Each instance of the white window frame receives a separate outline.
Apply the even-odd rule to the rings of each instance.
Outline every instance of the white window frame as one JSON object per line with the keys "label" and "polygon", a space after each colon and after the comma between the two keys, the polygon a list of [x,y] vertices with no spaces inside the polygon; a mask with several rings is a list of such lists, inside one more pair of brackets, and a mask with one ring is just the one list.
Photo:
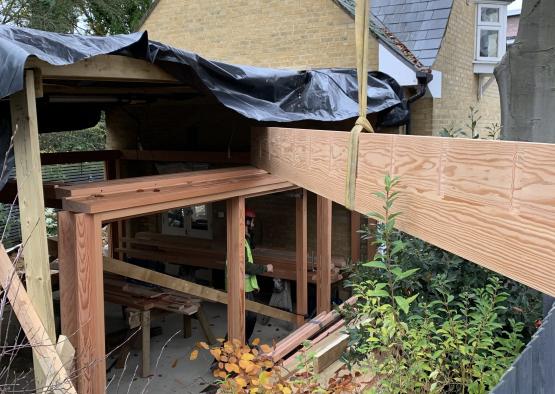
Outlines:
{"label": "white window frame", "polygon": [[[476,19],[475,48],[475,60],[481,62],[487,62],[496,63],[500,61],[506,51],[506,40],[507,18],[507,14],[506,16],[507,9],[506,5],[503,5],[491,3],[482,3],[477,4]],[[498,44],[497,57],[488,57],[480,56],[480,32],[483,30],[496,30],[498,33]],[[496,8],[499,12],[499,22],[482,22],[481,19],[482,8]]]}
{"label": "white window frame", "polygon": [[[162,213],[162,234],[175,235],[187,237],[205,239],[213,239],[212,212],[212,203],[207,203],[205,204],[195,204],[198,205],[206,205],[207,213],[207,230],[192,229],[192,214],[185,214],[185,222],[183,228],[170,226],[168,220],[169,219],[168,212]],[[189,207],[185,207],[179,208],[186,211],[194,209],[194,205]]]}

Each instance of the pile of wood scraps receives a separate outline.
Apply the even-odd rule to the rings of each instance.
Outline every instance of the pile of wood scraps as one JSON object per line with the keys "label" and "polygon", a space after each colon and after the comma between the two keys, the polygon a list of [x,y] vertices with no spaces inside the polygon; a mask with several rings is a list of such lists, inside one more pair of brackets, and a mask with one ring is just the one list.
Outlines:
{"label": "pile of wood scraps", "polygon": [[[211,243],[197,244],[190,244],[183,237],[147,232],[141,232],[136,234],[134,238],[122,238],[125,247],[117,249],[130,257],[148,259],[176,264],[187,265],[205,268],[225,270],[225,247]],[[296,277],[296,256],[294,251],[265,248],[256,248],[253,252],[254,264],[265,265],[272,264],[274,269],[272,273],[264,273],[263,276],[285,279],[294,281]],[[345,258],[340,256],[332,256],[331,278],[332,284],[342,279],[340,271],[346,264]],[[315,259],[309,257],[308,268],[308,283],[316,283],[316,269]]]}
{"label": "pile of wood scraps", "polygon": [[148,287],[140,284],[130,283],[116,277],[111,276],[104,279],[104,287],[105,299],[109,302],[127,306],[139,310],[145,310],[158,309],[185,315],[193,315],[199,310],[200,304],[200,299],[191,297],[185,294],[168,289],[156,287]]}

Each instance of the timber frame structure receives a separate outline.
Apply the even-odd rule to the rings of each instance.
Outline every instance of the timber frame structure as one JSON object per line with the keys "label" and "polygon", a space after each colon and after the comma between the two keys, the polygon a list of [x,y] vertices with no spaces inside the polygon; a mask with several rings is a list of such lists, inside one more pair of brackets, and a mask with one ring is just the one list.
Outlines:
{"label": "timber frame structure", "polygon": [[[331,319],[329,269],[331,262],[331,201],[344,205],[349,133],[279,128],[263,128],[252,131],[251,167],[233,167],[223,170],[113,180],[70,187],[62,186],[49,191],[49,196],[61,202],[62,211],[59,215],[59,248],[62,309],[62,331],[76,348],[77,386],[80,393],[102,393],[106,384],[104,335],[103,275],[106,271],[153,282],[208,299],[227,303],[230,338],[244,339],[244,313],[249,309],[297,322],[302,328],[284,341],[275,358],[284,357],[300,344],[305,335],[313,334],[315,323],[303,323],[307,310],[307,191],[317,194],[317,309],[319,319]],[[371,193],[382,189],[381,181],[386,173],[401,177],[399,229],[548,294],[555,295],[555,233],[555,146],[544,144],[371,134],[361,134],[358,150],[358,169],[352,227],[354,232],[360,220],[359,213],[382,209]],[[96,57],[68,66],[54,66],[30,59],[25,76],[25,89],[10,97],[22,230],[25,246],[27,288],[32,302],[52,342],[56,342],[48,264],[48,254],[44,214],[45,193],[42,187],[37,117],[35,100],[48,90],[82,96],[132,94],[138,90],[155,95],[191,90],[158,67],[141,60],[110,55]],[[187,282],[135,267],[112,258],[103,258],[101,234],[103,224],[117,224],[120,220],[198,203],[227,200],[227,231],[228,293],[208,292]],[[244,301],[244,220],[245,198],[301,188],[296,204],[296,282],[298,297],[296,314],[274,310],[268,306]],[[69,80],[105,81],[118,82],[110,88],[93,84],[77,88],[57,84]],[[88,153],[88,160],[113,153]]]}

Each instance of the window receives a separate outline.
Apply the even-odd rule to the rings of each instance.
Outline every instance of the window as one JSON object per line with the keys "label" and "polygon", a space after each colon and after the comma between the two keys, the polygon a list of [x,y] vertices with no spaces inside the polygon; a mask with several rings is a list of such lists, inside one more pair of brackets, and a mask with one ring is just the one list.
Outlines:
{"label": "window", "polygon": [[212,209],[211,204],[202,204],[189,207],[174,209],[162,215],[162,232],[166,234],[186,236],[197,238],[212,239],[211,211]]}
{"label": "window", "polygon": [[477,11],[476,54],[476,60],[479,62],[498,62],[505,53],[506,45],[506,6],[493,4],[478,4]]}

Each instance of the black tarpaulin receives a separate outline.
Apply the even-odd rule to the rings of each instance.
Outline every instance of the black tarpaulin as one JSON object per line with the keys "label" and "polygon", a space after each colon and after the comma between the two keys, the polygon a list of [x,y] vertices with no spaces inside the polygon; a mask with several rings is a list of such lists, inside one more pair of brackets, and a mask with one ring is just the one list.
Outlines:
{"label": "black tarpaulin", "polygon": [[[174,48],[148,39],[147,32],[100,37],[53,33],[4,25],[0,25],[0,100],[24,88],[24,67],[28,57],[34,56],[53,65],[69,65],[90,57],[107,54],[121,55],[145,60],[158,65],[180,81],[197,89],[200,93],[213,96],[223,105],[250,119],[271,122],[288,122],[308,120],[328,122],[358,117],[356,70],[352,69],[319,69],[300,71],[234,65],[205,59],[197,54]],[[388,126],[405,124],[408,118],[408,111],[402,97],[401,89],[394,79],[380,72],[371,72],[368,77],[368,114],[378,113],[378,122]],[[92,105],[81,105],[80,111],[72,111],[68,107],[42,101],[38,106],[39,132],[45,132],[87,128],[98,119],[102,108]],[[0,102],[0,157],[4,157],[8,150],[11,133],[8,101]],[[13,156],[7,160],[9,170],[13,165]],[[7,173],[3,175],[0,188],[4,185]],[[63,116],[65,110],[74,116]]]}
{"label": "black tarpaulin", "polygon": [[[194,53],[181,50],[149,40],[146,32],[103,37],[86,36],[54,33],[2,25],[0,29],[0,99],[23,89],[23,74],[25,62],[30,55],[54,65],[68,65],[87,58],[103,54],[117,54],[146,60],[162,67],[178,79],[214,96],[224,105],[248,118],[260,121],[287,122],[305,120],[328,121],[338,121],[358,116],[356,71],[351,69],[322,69],[298,71],[234,65],[207,60]],[[389,112],[400,125],[405,121],[407,111],[401,108],[400,90],[394,80],[381,73],[370,73],[368,83],[368,113]]]}

